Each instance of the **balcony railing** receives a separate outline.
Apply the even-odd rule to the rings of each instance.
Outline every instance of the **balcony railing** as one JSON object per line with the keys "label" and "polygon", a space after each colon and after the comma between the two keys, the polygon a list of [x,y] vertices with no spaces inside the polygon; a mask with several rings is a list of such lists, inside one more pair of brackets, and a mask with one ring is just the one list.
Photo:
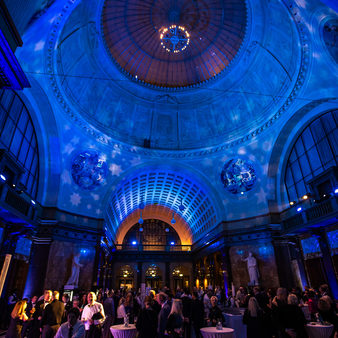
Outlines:
{"label": "balcony railing", "polygon": [[312,206],[306,209],[305,210],[283,220],[283,227],[286,231],[294,229],[300,226],[303,226],[309,223],[315,222],[321,220],[322,218],[335,216],[333,215],[338,212],[338,197],[332,197]]}
{"label": "balcony railing", "polygon": [[191,250],[191,246],[189,245],[143,245],[137,244],[139,245],[125,244],[117,244],[116,246],[116,250],[121,251],[136,251],[140,252],[145,251],[152,251],[171,252],[190,252]]}

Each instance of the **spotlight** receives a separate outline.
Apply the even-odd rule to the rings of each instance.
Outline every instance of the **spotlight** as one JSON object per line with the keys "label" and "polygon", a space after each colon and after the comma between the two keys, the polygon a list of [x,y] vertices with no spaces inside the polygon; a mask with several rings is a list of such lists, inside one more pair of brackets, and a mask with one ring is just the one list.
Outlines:
{"label": "spotlight", "polygon": [[36,205],[36,202],[33,200],[31,200],[32,205]]}
{"label": "spotlight", "polygon": [[308,196],[310,195],[306,194],[303,196],[302,197],[303,200],[306,200],[310,197]]}
{"label": "spotlight", "polygon": [[291,207],[292,206],[295,205],[296,202],[294,201],[292,201],[289,203]]}
{"label": "spotlight", "polygon": [[169,228],[167,226],[165,229],[165,232],[169,232]]}
{"label": "spotlight", "polygon": [[175,245],[175,243],[176,242],[172,241],[171,240],[170,245],[174,246],[172,245]]}
{"label": "spotlight", "polygon": [[3,174],[0,174],[0,176],[1,180],[5,182],[7,179]]}
{"label": "spotlight", "polygon": [[143,227],[140,227],[139,230],[141,232],[143,232]]}
{"label": "spotlight", "polygon": [[297,212],[301,212],[302,211],[302,207],[298,207],[297,210]]}
{"label": "spotlight", "polygon": [[144,221],[141,217],[138,221],[139,224],[143,224]]}
{"label": "spotlight", "polygon": [[338,188],[335,188],[334,193],[334,194],[338,194]]}
{"label": "spotlight", "polygon": [[136,241],[132,241],[132,245],[136,245],[138,243]]}

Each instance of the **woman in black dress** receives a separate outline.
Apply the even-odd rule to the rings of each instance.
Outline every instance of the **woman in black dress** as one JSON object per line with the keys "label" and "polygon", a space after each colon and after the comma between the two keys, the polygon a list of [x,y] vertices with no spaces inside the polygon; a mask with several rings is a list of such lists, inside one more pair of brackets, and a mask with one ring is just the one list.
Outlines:
{"label": "woman in black dress", "polygon": [[27,306],[27,301],[25,300],[21,300],[16,303],[13,310],[11,314],[11,320],[10,325],[6,334],[6,338],[21,338],[21,333],[23,325],[23,323],[29,319],[25,312],[25,310]]}

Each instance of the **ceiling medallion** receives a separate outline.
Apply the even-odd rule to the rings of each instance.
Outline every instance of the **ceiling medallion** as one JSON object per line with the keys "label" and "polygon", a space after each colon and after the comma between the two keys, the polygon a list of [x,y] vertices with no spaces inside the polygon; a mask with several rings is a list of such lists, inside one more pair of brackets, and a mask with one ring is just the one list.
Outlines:
{"label": "ceiling medallion", "polygon": [[168,28],[166,28],[162,30],[160,37],[162,47],[168,52],[178,53],[181,52],[186,49],[189,44],[190,40],[190,35],[186,30],[185,28],[181,26],[172,25]]}

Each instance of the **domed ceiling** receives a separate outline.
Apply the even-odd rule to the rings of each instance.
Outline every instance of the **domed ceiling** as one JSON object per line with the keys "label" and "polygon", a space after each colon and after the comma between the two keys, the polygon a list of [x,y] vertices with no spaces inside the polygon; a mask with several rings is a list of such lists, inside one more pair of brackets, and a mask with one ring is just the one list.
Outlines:
{"label": "domed ceiling", "polygon": [[223,149],[247,140],[271,125],[274,120],[283,113],[295,97],[303,81],[302,66],[306,66],[299,45],[303,43],[299,28],[288,9],[281,1],[197,0],[193,1],[183,0],[129,0],[74,1],[72,5],[68,1],[63,14],[53,24],[48,42],[46,69],[49,75],[49,88],[54,91],[55,97],[66,114],[83,130],[106,144],[132,151],[145,151],[139,147],[164,150],[188,150],[206,148]]}
{"label": "domed ceiling", "polygon": [[187,86],[208,80],[223,71],[235,56],[243,41],[247,18],[245,1],[235,0],[226,1],[216,0],[207,1],[175,0],[134,0],[130,1],[118,0],[106,0],[103,10],[102,17],[103,30],[106,43],[113,58],[127,73],[139,80],[162,87],[178,87]]}

